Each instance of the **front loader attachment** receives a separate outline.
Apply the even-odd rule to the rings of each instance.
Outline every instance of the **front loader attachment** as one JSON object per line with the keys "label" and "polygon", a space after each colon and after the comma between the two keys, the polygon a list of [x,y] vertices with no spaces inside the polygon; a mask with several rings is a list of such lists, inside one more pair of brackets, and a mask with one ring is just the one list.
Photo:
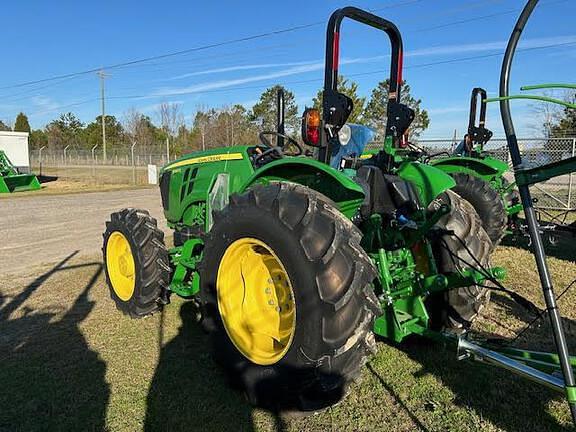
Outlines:
{"label": "front loader attachment", "polygon": [[15,174],[17,175],[3,176],[0,177],[0,193],[8,193],[24,191],[37,190],[41,188],[40,183],[37,178],[34,174]]}
{"label": "front loader attachment", "polygon": [[9,193],[22,191],[37,190],[41,188],[38,178],[33,174],[20,174],[2,150],[0,150],[0,193]]}

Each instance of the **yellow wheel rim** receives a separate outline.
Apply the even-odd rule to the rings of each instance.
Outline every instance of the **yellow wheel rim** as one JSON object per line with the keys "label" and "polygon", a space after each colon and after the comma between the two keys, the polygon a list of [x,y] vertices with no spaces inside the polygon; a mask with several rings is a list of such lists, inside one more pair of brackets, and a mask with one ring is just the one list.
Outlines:
{"label": "yellow wheel rim", "polygon": [[120,231],[115,231],[109,237],[106,248],[106,264],[112,288],[118,297],[123,301],[128,301],[132,296],[134,292],[135,282],[135,264],[130,245],[125,236]]}
{"label": "yellow wheel rim", "polygon": [[278,362],[287,352],[291,344],[295,330],[296,314],[294,296],[291,282],[282,263],[269,246],[259,240],[252,238],[241,238],[230,245],[225,252],[219,266],[217,278],[217,297],[219,310],[227,333],[236,347],[243,355],[256,364],[269,365]]}

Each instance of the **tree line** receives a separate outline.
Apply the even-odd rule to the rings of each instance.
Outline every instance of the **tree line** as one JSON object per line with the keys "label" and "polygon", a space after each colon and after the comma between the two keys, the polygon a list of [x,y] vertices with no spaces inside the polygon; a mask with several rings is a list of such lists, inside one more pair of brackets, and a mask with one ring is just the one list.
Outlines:
{"label": "tree line", "polygon": [[[287,133],[299,138],[300,119],[294,93],[280,85],[275,85],[266,89],[260,96],[258,102],[249,109],[239,104],[217,108],[198,106],[191,122],[186,122],[180,103],[161,103],[152,117],[130,108],[118,118],[112,114],[105,117],[107,147],[111,153],[126,154],[132,144],[136,143],[141,154],[164,153],[168,139],[172,155],[180,155],[187,152],[231,145],[250,145],[258,142],[257,134],[263,130],[274,130],[276,125],[276,96],[279,88],[285,92],[285,122]],[[37,149],[43,146],[52,150],[61,150],[68,146],[70,151],[91,149],[102,144],[102,116],[97,116],[91,123],[83,123],[72,111],[61,115],[42,128],[32,129],[25,113],[19,113],[12,127],[0,121],[0,130],[8,130],[30,132],[30,149]],[[381,138],[385,130],[389,80],[378,82],[368,98],[358,95],[358,84],[341,76],[338,80],[338,90],[353,99],[354,108],[348,122],[364,124],[373,127]],[[558,109],[547,104],[536,107],[537,118],[535,128],[547,137],[576,137],[576,111],[571,109]],[[411,139],[417,138],[430,124],[429,114],[421,106],[421,100],[413,96],[409,85],[404,81],[401,88],[401,102],[411,107],[417,113],[410,129]],[[320,108],[322,103],[322,89],[312,100],[313,107]],[[572,102],[576,101],[576,92],[565,93],[564,99]]]}
{"label": "tree line", "polygon": [[[300,119],[294,93],[280,85],[275,85],[266,89],[260,96],[258,102],[249,109],[239,104],[217,108],[198,106],[190,122],[186,122],[181,103],[161,103],[152,117],[131,108],[119,117],[112,115],[105,115],[107,149],[110,154],[116,152],[125,154],[132,144],[137,143],[139,153],[164,153],[168,139],[171,155],[180,155],[187,152],[231,145],[250,145],[258,142],[258,132],[265,130],[276,130],[276,98],[278,89],[284,90],[285,106],[285,126],[288,134],[299,138]],[[68,146],[70,152],[77,150],[89,150],[96,145],[101,152],[102,138],[102,116],[97,116],[92,122],[84,123],[72,112],[64,113],[41,128],[32,130],[25,114],[19,113],[12,128],[0,121],[0,130],[9,130],[30,132],[30,149],[37,149],[43,146],[50,150],[61,150]],[[388,99],[388,80],[382,81],[373,89],[369,98],[358,96],[358,84],[340,76],[337,89],[352,98],[355,108],[348,121],[374,127],[380,135],[384,132],[386,121],[386,106]],[[402,83],[402,102],[412,107],[416,112],[416,118],[410,131],[413,137],[418,137],[429,125],[429,114],[420,107],[422,101],[413,97],[408,84]],[[322,89],[313,100],[314,107],[321,107]]]}

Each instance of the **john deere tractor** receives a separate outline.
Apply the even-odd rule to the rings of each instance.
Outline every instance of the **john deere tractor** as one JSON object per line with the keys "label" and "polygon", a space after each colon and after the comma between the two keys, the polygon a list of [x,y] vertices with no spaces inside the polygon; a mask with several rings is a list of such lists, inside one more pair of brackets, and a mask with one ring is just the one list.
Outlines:
{"label": "john deere tractor", "polygon": [[[210,333],[216,358],[245,391],[253,403],[306,410],[317,409],[338,400],[376,346],[374,334],[398,342],[410,334],[465,333],[488,300],[488,281],[502,277],[502,271],[488,267],[492,243],[472,205],[450,190],[456,184],[453,178],[439,169],[396,154],[397,143],[414,118],[413,110],[399,103],[402,74],[402,38],[395,24],[351,6],[333,12],[328,25],[326,63],[322,112],[308,108],[303,116],[303,142],[316,148],[315,157],[305,156],[301,143],[279,131],[260,133],[260,144],[213,149],[190,154],[163,167],[159,186],[166,218],[174,233],[174,247],[168,250],[155,220],[145,210],[127,209],[112,214],[104,235],[103,252],[110,295],[120,310],[134,318],[150,315],[169,303],[172,293],[199,302],[203,327]],[[345,17],[386,32],[392,46],[387,132],[382,151],[365,161],[342,156],[341,162],[331,160],[340,144],[339,134],[353,108],[350,98],[337,92],[339,29]]]}
{"label": "john deere tractor", "polygon": [[[494,157],[483,148],[494,134],[486,126],[487,92],[481,88],[474,88],[472,92],[468,130],[464,138],[452,155],[443,153],[431,156],[430,164],[451,175],[457,183],[453,190],[472,204],[478,213],[488,234],[494,245],[498,244],[505,234],[507,229],[517,231],[518,227],[518,215],[522,209],[518,194],[515,190],[515,185],[507,180],[504,175],[510,169],[507,163]],[[480,105],[480,114],[476,125],[476,114],[478,105]]]}
{"label": "john deere tractor", "polygon": [[[333,12],[328,24],[322,112],[307,108],[303,117],[302,140],[316,149],[314,158],[282,130],[260,133],[260,144],[223,148],[190,154],[163,167],[159,186],[166,218],[174,233],[174,247],[168,249],[154,219],[145,210],[125,209],[111,215],[104,232],[103,253],[110,294],[120,311],[136,319],[153,313],[168,304],[173,293],[196,302],[202,313],[202,325],[210,334],[214,356],[254,404],[283,409],[317,410],[339,400],[374,348],[375,335],[397,343],[414,334],[456,343],[458,359],[473,359],[502,368],[564,393],[576,422],[576,383],[573,369],[576,359],[569,356],[561,317],[558,309],[529,190],[531,184],[576,170],[576,157],[533,169],[523,166],[515,136],[509,104],[508,88],[512,59],[521,34],[538,0],[528,0],[510,37],[502,67],[499,100],[504,128],[546,302],[545,312],[499,283],[505,272],[488,264],[493,244],[472,204],[451,190],[457,184],[451,175],[400,148],[401,140],[415,113],[399,102],[402,78],[402,39],[394,23],[351,6]],[[351,99],[337,91],[340,25],[345,17],[386,32],[392,45],[386,132],[382,150],[365,160],[340,149],[347,144],[341,132],[353,107]],[[549,315],[557,353],[522,350],[470,335],[469,328],[488,299],[489,288],[498,289],[540,316]],[[573,109],[576,105],[555,101]]]}

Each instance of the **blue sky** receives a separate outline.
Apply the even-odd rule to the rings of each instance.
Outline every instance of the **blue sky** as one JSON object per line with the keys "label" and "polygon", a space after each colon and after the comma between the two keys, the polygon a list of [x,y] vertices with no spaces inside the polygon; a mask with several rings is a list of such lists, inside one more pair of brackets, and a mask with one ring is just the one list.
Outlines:
{"label": "blue sky", "polygon": [[[349,4],[372,10],[397,24],[403,34],[405,53],[405,78],[430,114],[431,124],[424,136],[430,138],[452,136],[454,129],[465,132],[471,87],[482,86],[493,95],[497,90],[501,56],[492,56],[502,51],[524,0],[397,0],[256,2],[175,0],[170,2],[122,0],[97,2],[24,0],[3,5],[2,43],[0,75],[0,119],[11,122],[20,110],[28,114],[33,127],[42,126],[63,112],[74,111],[85,123],[92,120],[100,111],[98,76],[94,73],[28,86],[13,87],[21,83],[163,54],[304,24],[318,23],[305,29],[124,67],[106,70],[111,76],[106,80],[107,112],[120,118],[131,106],[155,119],[158,104],[165,101],[181,103],[188,123],[199,106],[214,107],[239,103],[251,107],[266,87],[280,83],[294,92],[302,110],[322,85],[326,20],[335,8]],[[576,30],[573,25],[576,3],[572,0],[542,0],[522,38],[525,51],[517,53],[511,87],[517,91],[520,85],[544,82],[573,82],[576,63]],[[360,94],[368,95],[377,82],[387,77],[389,46],[384,34],[351,22],[344,22],[341,38],[341,73],[359,82]],[[534,134],[529,126],[537,121],[529,104],[515,101],[513,110],[519,135]],[[489,111],[489,127],[501,135],[498,109],[495,104]],[[479,56],[484,57],[450,63],[442,62]]]}

